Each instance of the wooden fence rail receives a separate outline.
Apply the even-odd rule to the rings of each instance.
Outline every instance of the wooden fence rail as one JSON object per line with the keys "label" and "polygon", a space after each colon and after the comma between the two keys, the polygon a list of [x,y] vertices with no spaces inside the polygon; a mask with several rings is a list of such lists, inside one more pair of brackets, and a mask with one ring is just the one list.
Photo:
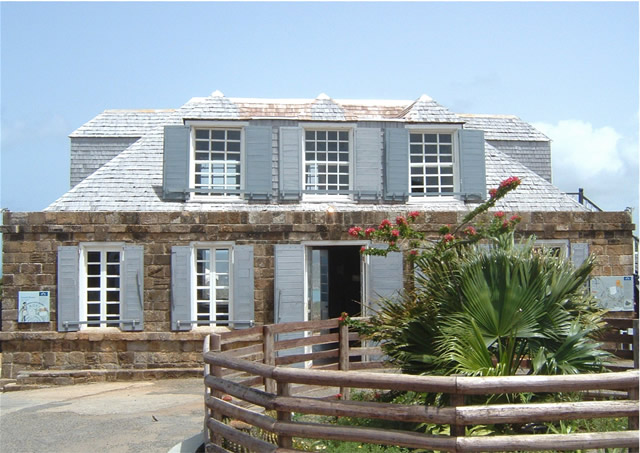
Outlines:
{"label": "wooden fence rail", "polygon": [[[419,376],[355,370],[364,367],[382,367],[382,362],[367,362],[368,357],[382,355],[379,348],[363,347],[358,338],[336,319],[303,323],[290,323],[257,327],[208,337],[204,352],[205,370],[205,426],[208,452],[227,452],[224,439],[250,451],[263,452],[295,452],[293,438],[305,438],[369,443],[458,452],[485,451],[560,450],[620,447],[638,451],[638,394],[639,374],[637,370],[612,373],[560,376],[467,377],[459,376]],[[465,437],[465,426],[493,424],[551,422],[563,420],[628,417],[628,431],[568,434],[507,435],[483,437]],[[465,405],[465,399],[471,396],[528,392],[537,393],[582,392],[595,390],[622,391],[623,398],[615,400],[524,404]],[[451,435],[429,435],[415,432],[293,421],[291,413],[340,417],[353,417],[449,425]],[[448,407],[422,406],[348,400],[352,387],[377,392],[391,390],[450,394],[452,404]],[[296,387],[340,388],[338,396],[295,394]],[[233,428],[232,419],[253,428],[253,433]],[[274,437],[275,443],[255,437],[255,430]]]}

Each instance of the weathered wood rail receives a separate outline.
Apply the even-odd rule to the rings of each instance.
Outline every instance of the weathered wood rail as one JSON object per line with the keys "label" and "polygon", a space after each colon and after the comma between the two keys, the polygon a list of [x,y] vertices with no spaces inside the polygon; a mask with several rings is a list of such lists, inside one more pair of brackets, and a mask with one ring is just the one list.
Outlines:
{"label": "weathered wood rail", "polygon": [[[284,323],[210,336],[205,348],[205,430],[208,434],[207,452],[225,452],[223,438],[254,452],[295,452],[293,438],[325,439],[399,446],[458,452],[488,451],[563,450],[621,447],[636,452],[639,441],[638,420],[638,394],[639,374],[637,370],[612,373],[562,376],[465,377],[459,376],[417,376],[367,371],[367,368],[381,368],[381,362],[366,361],[381,354],[380,349],[362,347],[357,336],[336,320],[302,323]],[[564,434],[529,434],[479,437],[464,437],[465,426],[488,424],[550,422],[563,420],[628,417],[628,431]],[[541,393],[602,391],[626,392],[620,400],[494,405],[464,405],[466,396],[528,392]],[[450,425],[451,436],[429,435],[408,431],[376,429],[294,421],[291,413],[331,416],[342,416]],[[451,395],[452,406],[440,407],[349,401],[349,392],[351,388],[366,389],[374,392],[391,390],[446,393]],[[277,445],[226,424],[231,418],[263,432],[272,433]],[[318,392],[314,395],[297,394],[296,389],[309,387],[340,389],[339,394],[328,397]],[[297,338],[277,338],[283,335],[297,334]]]}

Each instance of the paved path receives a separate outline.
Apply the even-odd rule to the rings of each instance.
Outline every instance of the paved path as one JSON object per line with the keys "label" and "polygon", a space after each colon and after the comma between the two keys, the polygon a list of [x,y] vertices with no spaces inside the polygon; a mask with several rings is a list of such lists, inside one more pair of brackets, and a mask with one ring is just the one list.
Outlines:
{"label": "paved path", "polygon": [[179,442],[200,432],[203,425],[203,382],[200,378],[141,381],[97,383],[0,393],[0,453],[42,453],[46,452],[65,453],[156,453],[166,453]]}

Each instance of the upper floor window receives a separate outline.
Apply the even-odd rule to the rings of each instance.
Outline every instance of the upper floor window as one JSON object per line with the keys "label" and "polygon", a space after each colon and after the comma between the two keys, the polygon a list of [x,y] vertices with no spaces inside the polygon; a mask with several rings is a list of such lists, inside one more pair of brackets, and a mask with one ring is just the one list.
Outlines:
{"label": "upper floor window", "polygon": [[[231,195],[238,195],[241,188],[242,166],[242,129],[236,128],[196,128],[194,132],[195,138],[195,157],[193,163],[193,185],[196,195],[214,196]],[[196,189],[205,189],[200,192]]]}
{"label": "upper floor window", "polygon": [[424,132],[426,133],[411,132],[409,141],[410,151],[410,194],[445,194],[454,192],[454,164],[453,133]]}
{"label": "upper floor window", "polygon": [[346,130],[310,130],[306,129],[304,136],[304,191],[328,194],[336,194],[340,192],[348,192],[350,188],[350,175],[351,147],[350,132]]}

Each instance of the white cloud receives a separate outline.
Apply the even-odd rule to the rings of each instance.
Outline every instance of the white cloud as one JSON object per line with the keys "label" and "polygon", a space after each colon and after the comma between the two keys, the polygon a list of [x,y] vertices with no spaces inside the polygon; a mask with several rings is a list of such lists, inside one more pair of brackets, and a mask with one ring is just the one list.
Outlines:
{"label": "white cloud", "polygon": [[555,125],[544,123],[533,123],[535,127],[552,139],[552,162],[555,170],[560,172],[571,171],[586,179],[594,177],[602,173],[618,173],[625,164],[623,156],[619,146],[621,136],[613,127],[606,126],[594,129],[591,124],[580,120],[561,120]]}

